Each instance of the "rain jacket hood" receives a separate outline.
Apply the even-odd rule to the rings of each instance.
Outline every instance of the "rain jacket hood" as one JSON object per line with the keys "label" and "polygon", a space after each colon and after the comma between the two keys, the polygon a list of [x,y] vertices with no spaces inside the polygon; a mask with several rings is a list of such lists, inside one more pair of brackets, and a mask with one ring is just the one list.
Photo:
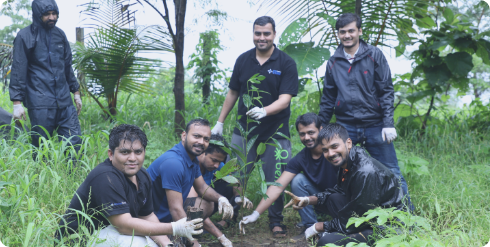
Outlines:
{"label": "rain jacket hood", "polygon": [[45,13],[52,10],[59,13],[58,6],[54,0],[34,0],[32,3],[33,17],[33,23],[27,27],[19,31],[14,41],[14,45],[12,69],[9,91],[11,101],[22,101],[25,107],[29,109],[64,108],[73,104],[70,92],[74,93],[79,90],[79,85],[72,69],[72,54],[70,45],[63,31],[59,27],[47,28],[43,28],[41,17]]}
{"label": "rain jacket hood", "polygon": [[46,12],[51,11],[55,11],[58,15],[59,18],[59,9],[55,1],[53,0],[34,0],[32,3],[32,15],[33,25],[36,26],[40,27],[44,27],[42,20],[42,17]]}
{"label": "rain jacket hood", "polygon": [[325,232],[339,232],[348,234],[361,231],[369,226],[364,224],[358,227],[352,225],[347,228],[346,225],[350,217],[355,214],[361,216],[367,211],[376,207],[381,207],[386,208],[395,207],[400,210],[404,209],[402,202],[403,194],[399,180],[392,172],[381,163],[368,155],[366,151],[362,148],[357,146],[353,146],[349,154],[348,164],[346,168],[347,172],[343,174],[342,168],[339,172],[337,184],[334,188],[326,189],[328,190],[314,195],[318,197],[318,204],[321,205],[326,203],[329,196],[334,193],[340,193],[345,195],[351,201],[338,212],[339,217],[324,223]]}

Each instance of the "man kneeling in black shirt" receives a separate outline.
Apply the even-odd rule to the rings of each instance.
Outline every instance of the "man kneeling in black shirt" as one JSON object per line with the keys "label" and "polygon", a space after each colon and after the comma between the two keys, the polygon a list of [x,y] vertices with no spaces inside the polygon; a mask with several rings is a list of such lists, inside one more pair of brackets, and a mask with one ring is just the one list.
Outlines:
{"label": "man kneeling in black shirt", "polygon": [[399,210],[403,209],[402,198],[403,194],[400,186],[400,182],[393,172],[381,163],[368,155],[364,149],[353,145],[346,129],[341,124],[329,124],[321,130],[318,138],[325,158],[333,165],[340,169],[335,187],[327,189],[323,192],[307,197],[297,197],[293,195],[292,203],[294,209],[298,210],[309,205],[315,205],[334,218],[330,221],[316,223],[305,231],[305,237],[308,239],[322,232],[317,246],[323,246],[327,244],[332,244],[343,246],[351,242],[363,242],[372,243],[370,236],[373,232],[369,225],[363,224],[358,227],[352,225],[346,227],[349,218],[355,215],[362,215],[369,210],[378,207],[388,208],[395,207]]}
{"label": "man kneeling in black shirt", "polygon": [[[151,180],[146,170],[143,166],[147,141],[146,135],[138,126],[123,124],[114,128],[109,135],[109,143],[108,158],[91,171],[76,192],[63,218],[60,222],[60,227],[56,234],[57,242],[61,243],[61,239],[71,234],[83,232],[82,227],[86,227],[89,232],[100,230],[98,234],[99,244],[89,243],[90,246],[172,246],[167,234],[186,237],[192,239],[192,234],[201,234],[202,230],[197,231],[194,229],[202,227],[202,218],[186,222],[186,218],[170,223],[161,223],[153,212],[153,206],[151,188]],[[91,224],[82,214],[91,216]]]}

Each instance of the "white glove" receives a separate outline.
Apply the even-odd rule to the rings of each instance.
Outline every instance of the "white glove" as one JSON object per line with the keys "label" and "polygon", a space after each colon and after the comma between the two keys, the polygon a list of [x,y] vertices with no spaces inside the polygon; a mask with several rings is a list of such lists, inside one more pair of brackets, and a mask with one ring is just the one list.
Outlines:
{"label": "white glove", "polygon": [[[251,209],[253,208],[253,204],[248,198],[244,197],[243,208]],[[241,204],[242,202],[242,198],[240,196],[236,196],[238,197],[235,197],[235,201],[237,204]]]}
{"label": "white glove", "polygon": [[256,120],[258,120],[266,116],[267,116],[267,114],[265,110],[265,108],[254,107],[254,108],[250,110],[245,114],[248,116],[255,119]]}
{"label": "white glove", "polygon": [[[255,211],[250,215],[246,216],[240,221],[239,226],[240,231],[242,231],[242,223],[243,225],[255,222],[259,218],[260,214],[256,211]],[[243,226],[243,234],[245,234],[245,230]]]}
{"label": "white glove", "polygon": [[305,230],[305,237],[307,240],[319,233],[316,229],[315,226],[315,224],[313,224],[313,225]]}
{"label": "white glove", "polygon": [[220,197],[218,201],[218,205],[219,213],[220,214],[224,213],[222,218],[223,220],[227,219],[231,219],[233,216],[233,206],[229,203],[228,199],[224,197]]}
{"label": "white glove", "polygon": [[82,102],[81,98],[79,94],[75,94],[74,97],[75,102],[77,110],[77,114],[79,115],[81,111],[82,107]]}
{"label": "white glove", "polygon": [[388,143],[394,142],[392,141],[395,140],[397,136],[396,129],[394,128],[383,128],[382,131],[382,138],[384,142],[385,140],[385,138]]}
{"label": "white glove", "polygon": [[298,197],[292,193],[288,191],[285,191],[285,193],[286,193],[292,197],[289,203],[285,206],[283,207],[285,208],[290,207],[288,206],[292,205],[293,209],[298,210],[300,210],[309,205],[309,198],[307,197]]}
{"label": "white glove", "polygon": [[216,125],[214,127],[211,131],[212,134],[216,134],[221,135],[223,134],[223,123],[218,121],[217,121]]}
{"label": "white glove", "polygon": [[23,104],[14,104],[13,107],[13,117],[15,120],[20,119],[26,120],[25,110],[24,109],[22,105]]}
{"label": "white glove", "polygon": [[218,237],[218,239],[223,247],[233,247],[232,242],[228,239],[226,238],[224,234],[220,237]]}
{"label": "white glove", "polygon": [[203,219],[201,218],[195,219],[190,221],[186,221],[187,219],[186,217],[181,219],[176,222],[171,222],[173,233],[174,236],[185,237],[189,239],[190,241],[194,241],[193,235],[201,234],[203,231],[202,229],[197,231],[194,229],[198,228],[202,228],[203,226]]}

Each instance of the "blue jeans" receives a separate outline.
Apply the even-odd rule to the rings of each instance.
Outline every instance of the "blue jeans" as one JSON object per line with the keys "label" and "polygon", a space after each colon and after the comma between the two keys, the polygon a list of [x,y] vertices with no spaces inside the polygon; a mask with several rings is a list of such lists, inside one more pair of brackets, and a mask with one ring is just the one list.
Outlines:
{"label": "blue jeans", "polygon": [[353,143],[353,145],[359,144],[366,149],[369,154],[374,158],[383,164],[393,172],[396,176],[400,178],[401,184],[402,189],[407,201],[406,202],[408,207],[411,211],[415,210],[411,202],[407,184],[400,170],[395,150],[393,143],[388,143],[382,139],[382,134],[383,125],[373,126],[365,128],[358,128],[355,126],[340,123],[348,130],[349,136]]}
{"label": "blue jeans", "polygon": [[[291,182],[291,187],[292,193],[299,197],[311,196],[312,195],[321,192],[312,181],[305,176],[301,173],[300,173],[295,176]],[[318,222],[317,220],[317,216],[314,209],[313,205],[308,205],[308,206],[298,211],[300,215],[301,219],[301,223],[307,228],[314,224]]]}

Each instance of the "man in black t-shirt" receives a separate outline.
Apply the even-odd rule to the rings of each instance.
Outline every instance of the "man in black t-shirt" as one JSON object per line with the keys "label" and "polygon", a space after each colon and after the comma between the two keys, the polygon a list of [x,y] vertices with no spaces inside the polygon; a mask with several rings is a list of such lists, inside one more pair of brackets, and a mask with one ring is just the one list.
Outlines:
{"label": "man in black t-shirt", "polygon": [[[328,188],[333,188],[337,181],[338,167],[334,167],[323,155],[322,150],[322,146],[316,141],[321,128],[321,121],[317,115],[313,113],[307,113],[298,117],[295,124],[301,140],[306,147],[288,162],[285,172],[275,181],[283,186],[280,187],[274,186],[269,187],[267,191],[268,199],[263,199],[252,214],[244,217],[241,223],[246,224],[256,221],[261,213],[267,209],[285,189],[290,182],[292,193],[298,196],[309,196],[324,191]],[[298,211],[301,217],[303,229],[307,228],[318,222],[315,211],[311,205],[302,210]],[[305,238],[303,233],[298,236],[291,239],[295,241]]]}
{"label": "man in black t-shirt", "polygon": [[[167,246],[172,243],[165,234],[172,234],[178,236],[184,236],[192,239],[192,234],[200,234],[203,230],[195,231],[196,228],[202,227],[202,219],[187,222],[185,217],[176,222],[168,223],[160,223],[156,215],[154,214],[151,189],[151,179],[143,166],[147,137],[138,126],[123,124],[114,128],[109,135],[109,143],[108,158],[92,170],[78,189],[73,198],[66,213],[60,223],[60,227],[56,233],[57,242],[62,243],[62,237],[66,237],[71,234],[83,234],[85,227],[89,232],[98,231],[98,239],[105,239],[104,245],[128,246],[129,242],[136,246]],[[146,236],[151,236],[152,240]]]}
{"label": "man in black t-shirt", "polygon": [[[262,166],[267,182],[272,182],[279,178],[291,156],[291,143],[284,136],[289,137],[290,100],[298,93],[298,75],[296,65],[293,59],[279,49],[273,44],[275,36],[275,22],[271,17],[263,16],[255,20],[253,28],[253,40],[256,47],[239,56],[235,64],[228,91],[218,122],[212,130],[212,134],[223,134],[223,123],[239,97],[237,120],[245,131],[252,130],[248,135],[247,139],[257,138],[247,156],[247,163],[250,162],[246,169],[246,174],[250,174],[255,162],[260,159],[264,162]],[[269,210],[270,227],[275,237],[284,237],[287,229],[281,223],[283,219],[282,211],[283,207],[283,196],[281,195],[276,202]],[[239,128],[235,128],[232,138],[232,146],[238,146],[244,149],[245,145],[245,138],[240,132]],[[252,85],[261,91],[251,94],[252,84],[248,80],[257,73],[265,77],[259,84]],[[267,142],[274,145],[266,145],[266,151],[258,156],[257,151],[258,144]],[[270,138],[275,138],[280,144],[282,148],[275,148],[275,142]],[[247,116],[261,123],[252,122],[248,123]],[[254,100],[258,95],[261,100]],[[283,134],[277,134],[276,131]]]}

